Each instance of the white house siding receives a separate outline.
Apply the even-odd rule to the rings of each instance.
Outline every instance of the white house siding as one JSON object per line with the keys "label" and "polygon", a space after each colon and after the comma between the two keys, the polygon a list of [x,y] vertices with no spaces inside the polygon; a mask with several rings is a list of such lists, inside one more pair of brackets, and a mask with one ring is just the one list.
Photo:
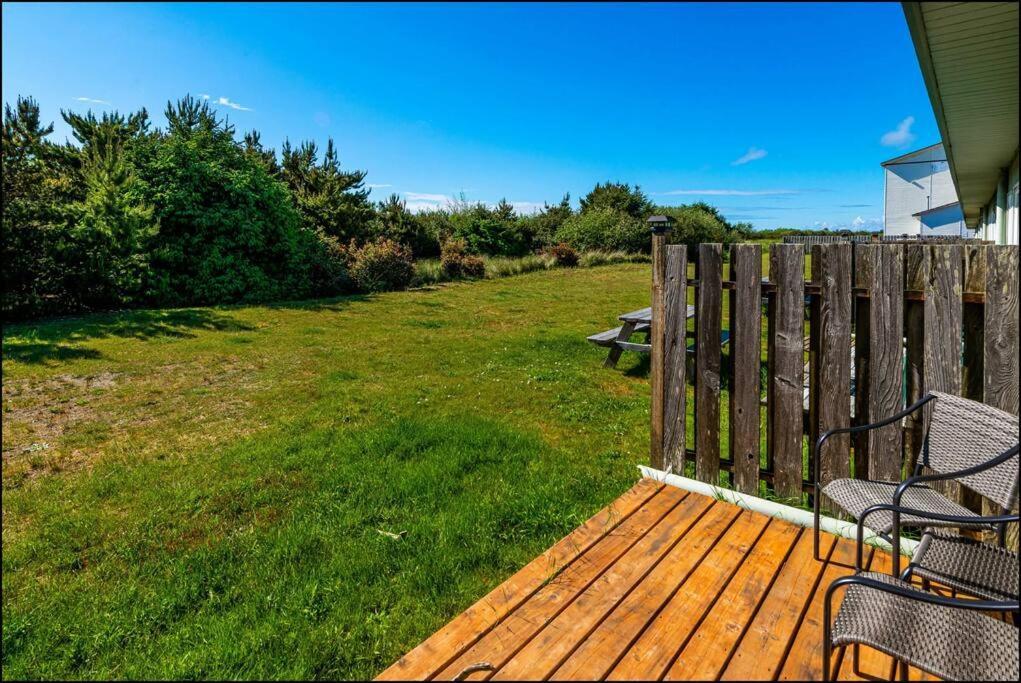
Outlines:
{"label": "white house siding", "polygon": [[982,208],[979,234],[983,239],[998,244],[1019,245],[1019,158],[1016,153],[1008,171],[1003,175],[995,193]]}
{"label": "white house siding", "polygon": [[918,217],[921,228],[922,237],[939,236],[960,236],[965,234],[964,225],[964,218],[959,204],[955,203],[948,206],[944,206],[924,213]]}
{"label": "white house siding", "polygon": [[1004,243],[1014,245],[1019,245],[1019,158],[1016,154],[1010,168],[1008,185],[1006,226]]}
{"label": "white house siding", "polygon": [[916,236],[922,233],[922,224],[915,214],[955,202],[957,198],[946,157],[942,145],[935,145],[885,164],[885,235]]}

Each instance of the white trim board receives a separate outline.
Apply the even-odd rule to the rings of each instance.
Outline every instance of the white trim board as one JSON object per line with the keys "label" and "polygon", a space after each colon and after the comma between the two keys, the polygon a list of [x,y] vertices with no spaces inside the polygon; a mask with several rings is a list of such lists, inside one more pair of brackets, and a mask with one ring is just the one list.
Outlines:
{"label": "white trim board", "polygon": [[[642,465],[638,468],[642,476],[694,493],[711,497],[777,519],[810,529],[814,527],[814,516],[812,512],[723,488]],[[823,516],[819,519],[822,531],[844,538],[857,541],[857,523]],[[866,530],[864,543],[886,550],[891,550],[891,545],[876,534],[871,534]],[[913,554],[919,542],[915,540],[901,537],[901,553],[909,556]]]}

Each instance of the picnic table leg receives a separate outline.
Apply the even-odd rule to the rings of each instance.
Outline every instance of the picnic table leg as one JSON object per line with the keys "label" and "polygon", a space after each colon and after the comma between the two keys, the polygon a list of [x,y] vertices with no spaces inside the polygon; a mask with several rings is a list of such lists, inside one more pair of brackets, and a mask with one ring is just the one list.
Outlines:
{"label": "picnic table leg", "polygon": [[625,322],[622,326],[620,331],[612,346],[604,363],[604,368],[615,368],[616,365],[622,353],[623,349],[619,346],[618,342],[627,342],[633,333],[637,323],[629,322]]}

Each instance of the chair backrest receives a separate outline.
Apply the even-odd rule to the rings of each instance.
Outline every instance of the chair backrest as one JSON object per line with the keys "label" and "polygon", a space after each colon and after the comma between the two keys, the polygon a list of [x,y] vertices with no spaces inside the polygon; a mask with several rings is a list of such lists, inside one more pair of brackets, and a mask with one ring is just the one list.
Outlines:
{"label": "chair backrest", "polygon": [[[943,474],[964,469],[987,462],[1018,444],[1019,426],[1018,417],[979,402],[948,394],[933,391],[935,405],[931,413],[928,434],[928,467]],[[960,478],[960,483],[1009,510],[1017,500],[1018,492],[1019,458],[1016,453],[1012,458],[990,469]]]}

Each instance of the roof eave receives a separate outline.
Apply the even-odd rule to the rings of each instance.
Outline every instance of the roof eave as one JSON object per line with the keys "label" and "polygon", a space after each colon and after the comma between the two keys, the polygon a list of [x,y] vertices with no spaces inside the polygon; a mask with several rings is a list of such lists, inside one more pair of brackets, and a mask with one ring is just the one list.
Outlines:
{"label": "roof eave", "polygon": [[935,73],[925,28],[925,24],[920,2],[902,2],[902,6],[922,74],[940,133],[953,183],[958,197],[962,196],[953,154],[953,143],[949,136],[939,88]]}

